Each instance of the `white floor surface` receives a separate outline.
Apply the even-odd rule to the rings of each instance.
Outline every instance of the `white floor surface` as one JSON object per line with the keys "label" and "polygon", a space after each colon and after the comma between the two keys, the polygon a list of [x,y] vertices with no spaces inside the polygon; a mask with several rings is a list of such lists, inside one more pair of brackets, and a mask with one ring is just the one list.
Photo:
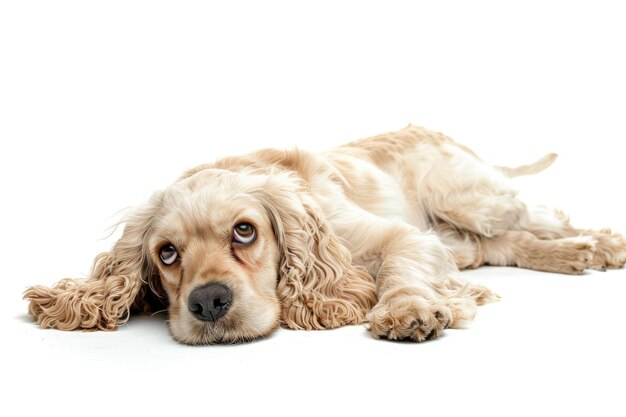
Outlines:
{"label": "white floor surface", "polygon": [[18,411],[16,415],[41,415],[54,411],[66,415],[166,415],[248,413],[269,410],[275,415],[387,415],[391,413],[441,415],[596,415],[601,416],[622,415],[626,410],[623,399],[626,341],[623,328],[626,271],[591,272],[581,276],[567,276],[507,268],[486,268],[463,273],[464,278],[487,285],[502,295],[502,301],[481,308],[475,321],[467,329],[449,330],[439,339],[419,344],[374,340],[361,325],[327,331],[294,331],[281,329],[270,337],[247,345],[191,347],[178,344],[171,339],[163,316],[133,318],[117,332],[66,332],[39,329],[27,316],[25,303],[15,303],[16,293],[3,293],[3,305],[14,307],[3,313],[3,374],[10,373],[1,408]]}

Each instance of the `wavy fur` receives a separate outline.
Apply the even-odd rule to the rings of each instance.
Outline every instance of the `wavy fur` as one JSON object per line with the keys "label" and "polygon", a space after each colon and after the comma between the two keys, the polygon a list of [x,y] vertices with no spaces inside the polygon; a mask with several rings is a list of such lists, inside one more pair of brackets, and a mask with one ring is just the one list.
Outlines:
{"label": "wavy fur", "polygon": [[91,273],[87,279],[63,279],[51,287],[33,286],[25,291],[24,298],[29,300],[29,313],[41,327],[65,330],[114,330],[129,319],[131,308],[143,311],[149,311],[149,307],[144,296],[148,289],[151,265],[144,251],[144,243],[150,228],[151,221],[159,207],[157,196],[147,206],[136,210],[126,217],[124,233],[109,253],[102,253],[95,258]]}
{"label": "wavy fur", "polygon": [[263,193],[261,200],[271,219],[276,235],[281,255],[277,292],[282,302],[282,320],[288,327],[296,329],[316,329],[333,328],[345,325],[362,323],[367,313],[376,302],[376,288],[373,279],[364,268],[352,264],[351,254],[339,241],[324,218],[322,209],[295,181],[286,176],[275,176]]}
{"label": "wavy fur", "polygon": [[[323,329],[365,322],[374,337],[420,341],[438,337],[447,327],[459,327],[474,317],[478,305],[499,299],[488,288],[461,280],[458,269],[492,265],[514,266],[575,275],[589,269],[621,268],[626,262],[626,240],[617,233],[574,228],[562,212],[541,208],[530,208],[518,199],[509,177],[534,174],[548,167],[557,155],[550,154],[533,164],[512,168],[492,166],[479,159],[472,151],[441,134],[411,125],[404,129],[357,141],[318,155],[300,150],[265,149],[242,156],[230,157],[191,169],[127,218],[123,235],[110,252],[97,256],[90,276],[85,280],[64,279],[52,287],[34,286],[25,291],[30,313],[41,326],[70,330],[79,329],[112,330],[127,320],[132,310],[148,311],[154,301],[168,306],[170,332],[178,342],[190,344],[234,343],[266,336],[282,324],[295,329]],[[236,224],[251,224],[255,232],[253,241],[243,245],[235,239]],[[161,248],[172,246],[176,251],[176,261],[166,264],[158,258]],[[218,288],[230,298],[211,298],[210,288]],[[218,305],[222,314],[218,317],[201,314]],[[198,305],[196,289],[206,296]]]}

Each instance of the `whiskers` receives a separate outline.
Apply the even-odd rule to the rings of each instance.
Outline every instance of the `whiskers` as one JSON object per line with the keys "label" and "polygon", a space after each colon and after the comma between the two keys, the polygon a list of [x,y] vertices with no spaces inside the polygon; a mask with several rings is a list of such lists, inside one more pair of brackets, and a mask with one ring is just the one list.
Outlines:
{"label": "whiskers", "polygon": [[153,317],[159,314],[166,313],[167,313],[168,309],[166,308],[150,313],[150,317]]}

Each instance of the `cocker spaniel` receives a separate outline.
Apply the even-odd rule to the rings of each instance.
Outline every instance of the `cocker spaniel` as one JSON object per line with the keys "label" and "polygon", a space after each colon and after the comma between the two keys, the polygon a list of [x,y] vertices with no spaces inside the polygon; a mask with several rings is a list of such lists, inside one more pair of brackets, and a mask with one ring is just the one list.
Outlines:
{"label": "cocker spaniel", "polygon": [[443,135],[410,125],[402,130],[357,141],[320,154],[296,150],[265,149],[244,156],[230,157],[191,169],[124,219],[125,231],[110,252],[98,255],[87,280],[64,279],[52,287],[34,286],[25,291],[30,313],[41,326],[69,330],[83,329],[112,330],[127,320],[132,311],[150,311],[168,306],[170,332],[178,342],[195,345],[249,341],[269,334],[281,325],[294,329],[325,329],[365,322],[373,337],[418,342],[438,337],[446,328],[455,328],[474,317],[477,306],[499,298],[487,288],[459,279],[459,269],[491,265],[511,266],[576,275],[587,269],[621,268],[626,262],[626,239],[608,230],[596,231],[575,229],[561,211],[526,207],[509,184],[510,177],[533,174],[547,168],[557,156],[551,153],[533,164],[512,168],[492,166],[479,159],[472,151]]}

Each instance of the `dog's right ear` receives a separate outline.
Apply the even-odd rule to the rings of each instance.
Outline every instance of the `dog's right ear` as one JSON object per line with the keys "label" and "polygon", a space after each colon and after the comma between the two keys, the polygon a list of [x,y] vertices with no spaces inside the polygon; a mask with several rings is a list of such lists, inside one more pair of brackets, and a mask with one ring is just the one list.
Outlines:
{"label": "dog's right ear", "polygon": [[376,286],[373,279],[366,270],[353,264],[350,252],[334,233],[321,208],[298,180],[288,175],[276,174],[270,177],[263,188],[254,191],[265,208],[272,223],[281,255],[278,276],[277,292],[282,304],[282,319],[284,324],[293,329],[327,329],[346,325],[363,323],[366,315],[376,303]]}
{"label": "dog's right ear", "polygon": [[136,210],[124,219],[125,227],[122,237],[118,240],[110,252],[100,254],[95,258],[91,273],[87,279],[63,279],[52,287],[34,286],[27,289],[23,297],[29,301],[29,313],[41,327],[65,330],[113,330],[127,321],[130,315],[131,307],[145,310],[147,306],[146,296],[151,292],[156,269],[151,264],[146,245],[149,231],[161,205],[161,196],[157,192],[146,206]]}

